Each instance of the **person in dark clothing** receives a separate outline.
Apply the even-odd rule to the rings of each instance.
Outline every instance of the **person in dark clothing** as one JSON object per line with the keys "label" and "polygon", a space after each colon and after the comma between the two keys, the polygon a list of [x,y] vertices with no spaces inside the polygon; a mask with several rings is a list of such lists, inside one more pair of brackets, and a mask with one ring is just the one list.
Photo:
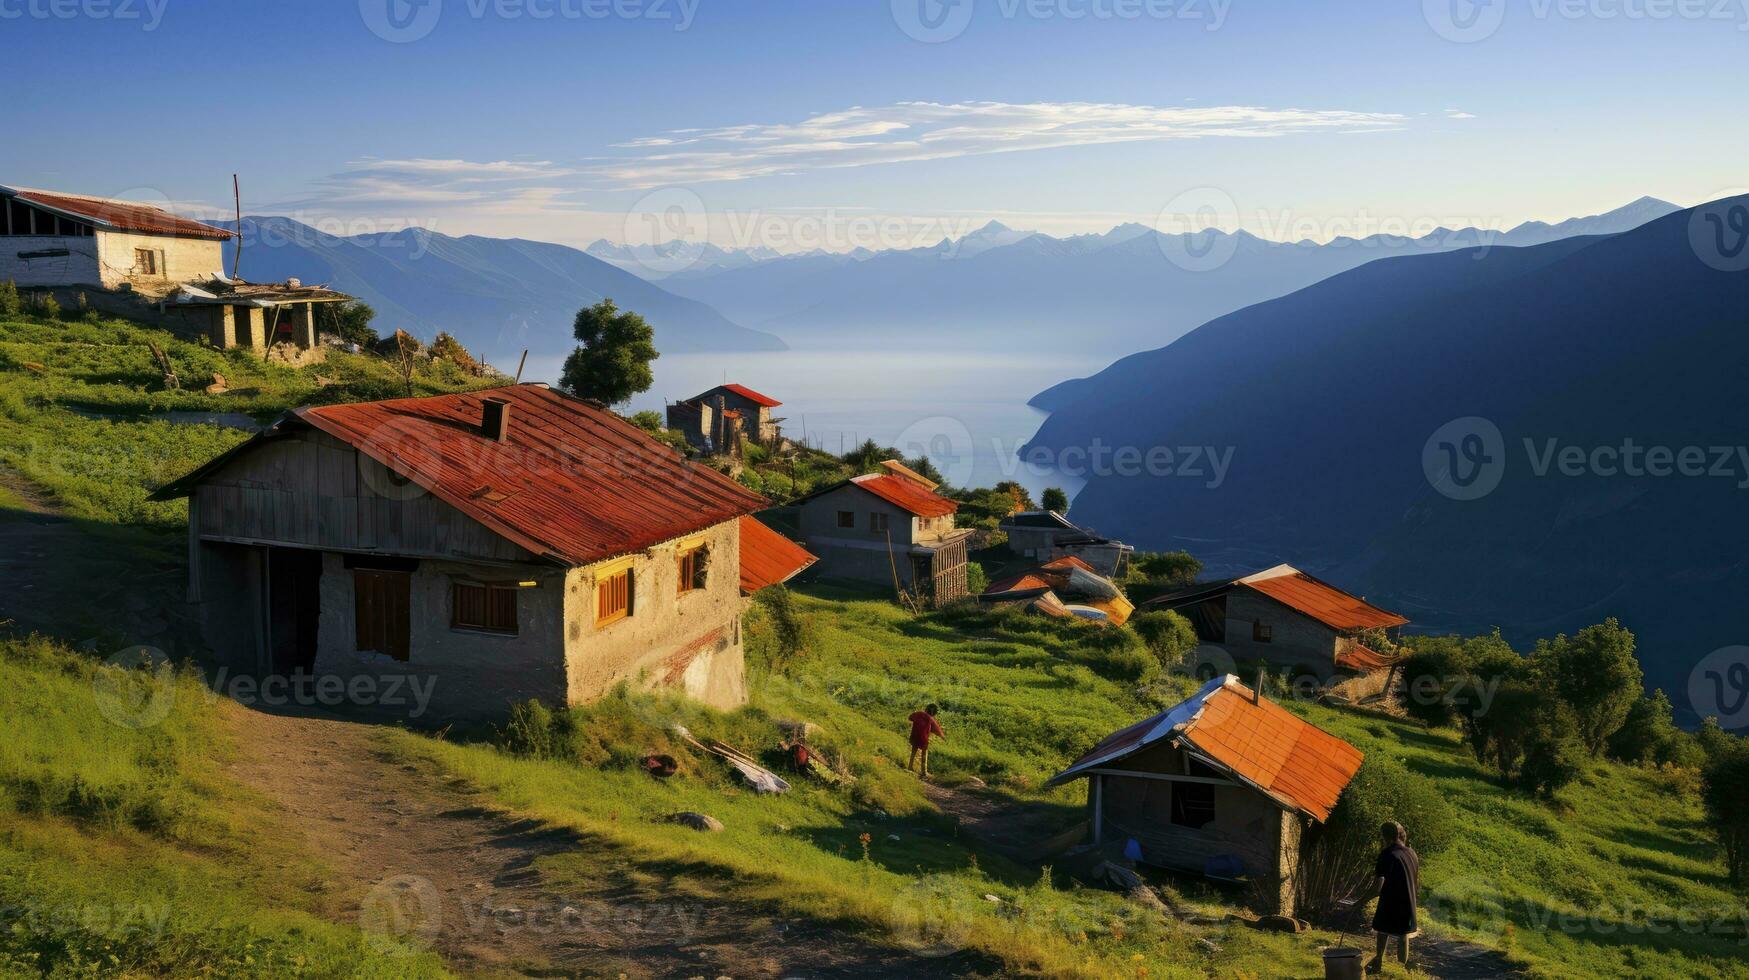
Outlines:
{"label": "person in dark clothing", "polygon": [[909,771],[921,760],[920,776],[927,778],[927,759],[931,735],[945,739],[945,734],[935,717],[938,710],[937,705],[931,703],[922,711],[914,712],[908,719],[911,724],[910,740],[911,752],[907,767]]}
{"label": "person in dark clothing", "polygon": [[1389,940],[1393,936],[1399,940],[1398,957],[1399,963],[1408,964],[1409,937],[1418,932],[1416,907],[1419,887],[1419,857],[1408,844],[1406,828],[1394,821],[1385,823],[1380,830],[1384,846],[1378,857],[1375,868],[1375,886],[1379,895],[1372,926],[1377,935],[1376,955],[1366,968],[1370,974],[1381,971]]}

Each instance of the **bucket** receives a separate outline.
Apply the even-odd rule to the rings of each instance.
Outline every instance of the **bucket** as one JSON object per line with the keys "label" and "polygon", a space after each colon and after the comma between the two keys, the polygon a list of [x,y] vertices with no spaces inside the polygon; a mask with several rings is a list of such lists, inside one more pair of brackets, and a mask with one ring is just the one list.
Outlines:
{"label": "bucket", "polygon": [[1326,980],[1362,980],[1364,951],[1351,947],[1334,947],[1323,950],[1324,974]]}

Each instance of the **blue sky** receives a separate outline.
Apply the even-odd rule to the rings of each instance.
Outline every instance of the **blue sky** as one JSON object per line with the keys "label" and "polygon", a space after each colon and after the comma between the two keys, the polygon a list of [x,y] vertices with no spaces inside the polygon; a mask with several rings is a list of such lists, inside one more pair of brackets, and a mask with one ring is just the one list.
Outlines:
{"label": "blue sky", "polygon": [[708,237],[725,245],[922,244],[994,219],[1060,234],[1103,230],[1125,220],[1160,225],[1199,205],[1268,238],[1301,238],[1450,224],[1506,225],[1603,211],[1646,193],[1690,205],[1749,185],[1741,93],[1749,88],[1749,0],[1414,0],[1326,3],[1226,0],[832,0],[297,0],[0,0],[12,88],[0,106],[0,183],[169,201],[186,211],[228,205],[231,173],[241,173],[247,211],[291,213],[331,230],[358,231],[422,224],[450,234],[513,235],[578,244],[597,238]]}

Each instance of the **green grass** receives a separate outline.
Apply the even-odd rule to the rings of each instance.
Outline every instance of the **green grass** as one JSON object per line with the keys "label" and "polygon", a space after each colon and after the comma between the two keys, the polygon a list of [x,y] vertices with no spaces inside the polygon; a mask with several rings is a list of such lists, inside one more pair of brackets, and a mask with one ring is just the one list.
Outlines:
{"label": "green grass", "polygon": [[[715,876],[734,875],[734,895],[852,926],[893,942],[945,941],[993,956],[1012,969],[1095,975],[1210,976],[1318,975],[1319,950],[1337,939],[1326,931],[1292,936],[1165,924],[1112,894],[1075,887],[1060,873],[1050,880],[969,847],[905,772],[904,716],[926,701],[938,701],[949,737],[935,751],[932,767],[949,785],[976,775],[1020,804],[1054,808],[1067,822],[1085,799],[1081,785],[1043,791],[1041,782],[1107,732],[1179,698],[1191,685],[1178,677],[1139,684],[1085,645],[1092,631],[1036,620],[958,613],[911,618],[885,601],[819,588],[797,599],[813,634],[808,653],[778,672],[754,668],[752,705],[727,716],[676,700],[624,693],[573,713],[574,739],[556,761],[521,758],[488,744],[458,744],[402,732],[395,736],[399,752],[436,762],[515,809],[608,841],[642,861],[691,869],[692,887],[711,889]],[[1552,807],[1497,784],[1451,733],[1304,703],[1294,710],[1372,754],[1390,755],[1437,783],[1457,813],[1458,840],[1423,869],[1425,930],[1501,951],[1532,976],[1744,976],[1743,903],[1733,895],[1683,776],[1599,762]],[[801,781],[782,798],[756,797],[665,733],[675,722],[753,752],[775,743],[778,719],[806,719],[823,727],[816,744],[858,779],[841,790]],[[1163,880],[1185,906],[1216,916],[1235,910],[1242,897],[1178,877]],[[662,783],[633,770],[634,760],[646,750],[676,754],[687,773]],[[727,824],[723,834],[705,836],[660,822],[678,809],[707,811]],[[1674,925],[1677,912],[1698,915],[1731,931],[1715,936]],[[581,858],[549,861],[550,874],[586,875]],[[1643,928],[1644,916],[1669,916],[1674,928],[1662,935]],[[748,628],[750,658],[761,662],[758,614]],[[653,870],[663,888],[689,887]]]}
{"label": "green grass", "polygon": [[323,916],[321,862],[284,844],[289,835],[255,799],[224,777],[219,767],[230,751],[219,713],[223,708],[190,676],[106,667],[43,639],[0,640],[0,718],[7,720],[0,758],[0,976],[90,976],[443,976],[441,965],[428,954],[405,955],[372,945],[358,930],[332,924]]}

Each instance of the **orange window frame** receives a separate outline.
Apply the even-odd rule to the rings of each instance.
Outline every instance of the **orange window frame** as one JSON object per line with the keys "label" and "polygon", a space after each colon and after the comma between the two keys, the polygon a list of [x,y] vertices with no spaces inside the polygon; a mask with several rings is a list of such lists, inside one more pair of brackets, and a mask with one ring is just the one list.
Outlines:
{"label": "orange window frame", "polygon": [[597,598],[596,626],[601,627],[631,616],[632,607],[632,571],[628,568],[598,580],[596,584]]}

